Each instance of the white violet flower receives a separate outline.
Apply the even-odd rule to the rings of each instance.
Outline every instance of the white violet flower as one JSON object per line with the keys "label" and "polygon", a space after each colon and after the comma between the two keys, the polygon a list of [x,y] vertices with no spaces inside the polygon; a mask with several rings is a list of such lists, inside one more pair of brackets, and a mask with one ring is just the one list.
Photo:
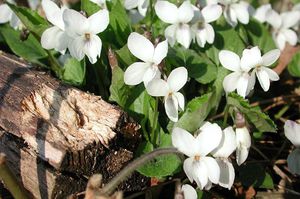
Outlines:
{"label": "white violet flower", "polygon": [[193,5],[194,11],[194,17],[191,22],[193,24],[191,28],[198,45],[201,47],[204,47],[206,43],[212,44],[214,42],[215,34],[213,27],[208,23],[210,23],[217,20],[221,15],[222,13],[222,7],[216,4],[211,4],[213,5],[208,5],[206,6],[201,10]]}
{"label": "white violet flower", "polygon": [[[18,17],[17,16],[10,8],[6,3],[4,3],[0,5],[0,24],[7,23],[9,22],[11,27],[15,29],[21,29],[22,24]],[[16,3],[12,0],[6,0],[10,3],[14,4]]]}
{"label": "white violet flower", "polygon": [[262,23],[266,22],[267,21],[267,17],[270,11],[271,13],[272,9],[271,4],[264,4],[257,8],[253,16],[255,19]]}
{"label": "white violet flower", "polygon": [[53,1],[49,0],[42,0],[42,6],[46,16],[46,17],[50,23],[51,22],[54,26],[53,26],[49,28],[44,31],[41,37],[41,44],[43,48],[48,49],[54,49],[64,54],[66,49],[67,49],[70,39],[71,39],[65,31],[65,25],[63,19],[63,11],[68,8],[64,7],[59,8]]}
{"label": "white violet flower", "polygon": [[181,6],[177,8],[176,5],[173,4],[167,1],[158,1],[155,5],[155,11],[157,15],[162,21],[171,25],[166,28],[165,32],[165,36],[168,40],[169,44],[174,47],[176,41],[180,44],[186,48],[189,48],[190,44],[192,40],[192,32],[189,24],[188,24],[192,19],[194,15],[194,11],[192,6],[190,2],[188,1],[183,2]]}
{"label": "white violet flower", "polygon": [[222,139],[220,144],[212,153],[213,157],[215,157],[218,164],[219,164],[220,170],[220,174],[219,185],[225,188],[231,189],[232,186],[234,182],[235,177],[235,173],[234,168],[230,160],[229,161],[229,157],[236,149],[236,137],[235,132],[232,127],[227,127],[227,128],[223,130],[223,134]]}
{"label": "white violet flower", "polygon": [[250,15],[249,12],[249,5],[248,3],[244,1],[234,0],[219,0],[218,2],[224,6],[224,9],[223,14],[228,24],[232,26],[233,27],[235,27],[238,23],[239,22],[243,24],[248,24],[249,22]]}
{"label": "white violet flower", "polygon": [[297,35],[295,31],[290,28],[294,27],[299,21],[300,15],[300,13],[297,11],[284,12],[279,15],[275,10],[272,10],[268,12],[267,17],[267,22],[272,25],[273,29],[273,37],[277,46],[282,51],[285,47],[286,43],[288,43],[293,46],[296,45],[298,40]]}
{"label": "white violet flower", "polygon": [[149,83],[152,79],[156,78],[160,78],[161,73],[158,67],[162,60],[167,56],[168,48],[168,44],[166,40],[157,44],[156,48],[147,38],[135,32],[129,35],[128,39],[128,43],[127,43],[129,51],[136,57],[144,62],[136,62],[130,65],[126,70],[124,74],[124,80],[125,84],[130,85],[136,85],[144,82],[145,85]]}
{"label": "white violet flower", "polygon": [[265,92],[269,90],[270,84],[270,80],[273,81],[278,81],[279,77],[277,73],[268,67],[270,66],[277,61],[280,55],[280,51],[279,49],[275,49],[268,52],[262,56],[260,50],[257,46],[250,49],[244,49],[243,54],[241,62],[243,61],[245,63],[245,67],[252,68],[253,68],[250,81],[249,89],[253,89],[255,83],[255,79],[254,75],[255,73],[257,77],[261,86]]}
{"label": "white violet flower", "polygon": [[300,175],[300,124],[290,120],[285,121],[284,130],[285,135],[292,143],[296,148],[295,150],[290,153],[287,159],[288,167],[289,169],[292,173]]}
{"label": "white violet flower", "polygon": [[166,81],[161,79],[154,79],[151,81],[146,85],[146,89],[149,94],[149,95],[158,97],[163,95],[164,99],[164,104],[167,116],[174,122],[178,122],[178,107],[182,110],[184,110],[185,100],[184,101],[184,96],[179,92],[178,91],[186,84],[188,76],[188,73],[185,67],[178,67],[172,71]]}
{"label": "white violet flower", "polygon": [[87,18],[78,12],[74,10],[70,9],[66,9],[63,14],[63,19],[65,23],[65,29],[69,36],[73,38],[68,47],[70,54],[78,60],[82,60],[86,54],[89,59],[89,61],[93,64],[97,62],[97,57],[100,57],[102,45],[102,40],[96,35],[99,33],[104,31],[107,27],[109,23],[109,12],[105,9],[99,11]]}
{"label": "white violet flower", "polygon": [[191,134],[185,130],[177,127],[173,129],[172,136],[172,143],[177,149],[188,157],[184,162],[183,167],[184,171],[191,182],[195,181],[200,189],[203,189],[207,185],[209,181],[213,183],[219,183],[220,174],[220,170],[219,166],[217,162],[213,157],[209,157],[208,154],[214,150],[219,145],[222,138],[222,130],[217,124],[213,124],[206,122],[199,130],[199,134],[195,137]]}
{"label": "white violet flower", "polygon": [[132,22],[132,23],[136,23],[145,17],[146,15],[149,4],[149,0],[125,0],[124,3],[124,5],[125,9],[129,11],[129,16]]}
{"label": "white violet flower", "polygon": [[245,96],[249,94],[250,91],[249,86],[250,77],[249,72],[251,69],[245,62],[246,60],[242,58],[241,60],[238,55],[235,53],[231,51],[225,50],[221,50],[219,54],[219,59],[223,67],[233,72],[226,76],[223,81],[223,86],[226,93],[233,92],[235,89],[239,95],[245,98]]}

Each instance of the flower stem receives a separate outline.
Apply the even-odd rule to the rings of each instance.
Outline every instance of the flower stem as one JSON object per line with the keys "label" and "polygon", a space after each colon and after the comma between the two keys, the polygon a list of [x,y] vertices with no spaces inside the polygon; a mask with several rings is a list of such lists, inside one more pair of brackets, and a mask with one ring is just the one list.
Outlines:
{"label": "flower stem", "polygon": [[152,122],[153,120],[153,125],[151,130],[151,134],[150,135],[152,139],[152,143],[155,147],[156,145],[157,139],[159,132],[156,131],[157,127],[158,119],[159,112],[158,111],[158,98],[156,98],[154,106],[154,113],[153,118]]}
{"label": "flower stem", "polygon": [[224,111],[224,116],[223,123],[223,127],[226,126],[228,118],[228,113],[229,115],[228,111],[229,113],[229,107],[230,106],[226,105]]}
{"label": "flower stem", "polygon": [[144,164],[149,161],[157,157],[157,156],[169,154],[179,154],[182,152],[179,152],[176,148],[172,147],[168,148],[159,148],[149,153],[143,155],[127,165],[123,170],[119,173],[106,185],[105,185],[101,191],[101,194],[111,195],[119,184],[120,183],[126,179],[131,173]]}
{"label": "flower stem", "polygon": [[49,60],[51,69],[58,77],[60,79],[61,79],[63,74],[62,73],[62,69],[56,59],[51,53],[49,50],[46,50],[46,51],[48,55]]}

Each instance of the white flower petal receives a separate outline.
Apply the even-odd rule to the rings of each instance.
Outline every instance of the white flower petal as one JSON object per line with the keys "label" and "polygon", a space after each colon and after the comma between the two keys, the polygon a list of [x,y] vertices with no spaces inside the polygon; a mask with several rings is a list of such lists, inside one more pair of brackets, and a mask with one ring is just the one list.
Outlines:
{"label": "white flower petal", "polygon": [[48,50],[53,49],[58,45],[57,34],[61,31],[58,27],[54,26],[49,28],[44,31],[41,37],[41,44],[43,48],[48,49]]}
{"label": "white flower petal", "polygon": [[199,160],[204,162],[207,168],[208,173],[208,177],[211,182],[217,184],[219,182],[220,174],[220,168],[217,162],[214,158],[210,157],[203,157]]}
{"label": "white flower petal", "polygon": [[69,36],[65,31],[62,31],[57,35],[58,39],[58,45],[54,48],[55,50],[61,52],[59,53],[64,54],[72,39]]}
{"label": "white flower petal", "polygon": [[70,43],[68,48],[72,57],[73,57],[80,61],[81,60],[84,58],[85,54],[84,50],[83,48],[85,44],[84,41],[85,39],[81,36],[80,36],[76,38],[71,42]]}
{"label": "white flower petal", "polygon": [[175,127],[172,132],[172,145],[178,149],[181,152],[187,156],[190,157],[195,158],[193,157],[197,154],[196,147],[196,141],[192,134],[181,128]]}
{"label": "white flower petal", "polygon": [[260,69],[256,70],[256,75],[258,79],[261,86],[265,92],[269,90],[270,85],[270,81],[268,73],[264,70],[258,70]]}
{"label": "white flower petal", "polygon": [[126,70],[124,74],[124,80],[125,84],[130,85],[135,85],[139,84],[143,81],[143,77],[145,73],[150,66],[150,64],[142,62],[136,62],[132,64],[126,69]]}
{"label": "white flower petal", "polygon": [[237,24],[238,23],[237,18],[235,11],[231,8],[225,7],[224,13],[224,17],[228,24],[232,26],[233,27],[235,27]]}
{"label": "white flower petal", "polygon": [[291,153],[290,153],[287,159],[288,167],[290,171],[294,174],[300,175],[300,149],[296,149]]}
{"label": "white flower petal", "polygon": [[247,49],[243,50],[243,54],[241,58],[241,67],[244,71],[248,72],[249,71],[256,66],[261,64],[262,62],[261,52],[257,46],[250,49]]}
{"label": "white flower petal", "polygon": [[161,73],[158,67],[152,65],[152,66],[147,69],[143,77],[143,81],[145,86],[146,87],[148,83],[154,79],[160,79],[161,75]]}
{"label": "white flower petal", "polygon": [[171,25],[166,28],[164,33],[166,38],[167,39],[170,46],[173,47],[175,45],[176,41],[176,32],[177,26],[175,25]]}
{"label": "white flower petal", "polygon": [[234,11],[237,17],[238,21],[239,21],[243,24],[248,24],[249,22],[249,17],[248,6],[246,4],[240,3],[236,3],[238,4],[232,4],[231,7]]}
{"label": "white flower petal", "polygon": [[65,9],[63,13],[63,18],[65,26],[65,29],[70,36],[73,37],[77,35],[81,35],[85,34],[87,29],[88,29],[89,24],[87,22],[87,18],[83,16],[83,15],[76,11],[71,9]]}
{"label": "white flower petal", "polygon": [[155,48],[153,58],[154,63],[158,65],[159,64],[160,64],[163,59],[167,56],[168,50],[168,44],[167,40],[160,42]]}
{"label": "white flower petal", "polygon": [[13,12],[9,7],[7,4],[1,4],[0,7],[0,24],[9,22],[12,16]]}
{"label": "white flower petal", "polygon": [[181,23],[187,23],[191,21],[194,15],[194,11],[192,6],[190,2],[191,1],[184,1],[180,7],[178,9],[178,21]]}
{"label": "white flower petal", "polygon": [[183,191],[184,199],[197,199],[197,193],[195,189],[190,185],[188,184],[184,184],[183,186],[182,184],[181,190]]}
{"label": "white flower petal", "polygon": [[239,56],[235,53],[231,51],[225,50],[221,50],[219,54],[219,59],[222,65],[222,66],[231,71],[239,71],[240,69],[240,60]]}
{"label": "white flower petal", "polygon": [[176,39],[178,43],[179,43],[187,49],[188,49],[192,40],[192,34],[190,26],[187,24],[182,24],[182,25],[176,28]]}
{"label": "white flower petal", "polygon": [[130,34],[128,38],[128,42],[127,44],[130,51],[134,56],[145,62],[152,62],[154,51],[154,47],[152,43],[146,38],[142,35],[139,34],[135,32],[134,32]]}
{"label": "white flower petal", "polygon": [[170,73],[170,74],[167,80],[169,87],[171,91],[176,92],[178,91],[185,85],[187,81],[188,75],[187,69],[184,67],[179,67],[175,69]]}
{"label": "white flower petal", "polygon": [[222,138],[222,131],[221,129],[216,123],[212,124],[208,122],[206,122],[199,130],[200,133],[199,134],[196,139],[197,139],[198,144],[197,145],[199,154],[200,154],[202,158],[219,146],[220,143]]}
{"label": "white flower petal", "polygon": [[125,9],[130,10],[137,7],[138,5],[139,0],[124,0],[124,5]]}
{"label": "white flower petal", "polygon": [[97,57],[100,57],[102,46],[102,42],[100,38],[96,35],[91,35],[89,40],[88,41],[84,38],[85,39],[83,48],[84,52],[88,57],[89,61],[93,64],[97,62]]}
{"label": "white flower petal", "polygon": [[174,122],[177,122],[178,120],[178,102],[176,97],[172,95],[167,97],[166,96],[164,104],[166,113],[170,120]]}
{"label": "white flower petal", "polygon": [[153,80],[149,82],[146,86],[146,89],[149,95],[157,97],[161,96],[165,96],[168,95],[169,89],[167,82],[161,79],[153,79]]}
{"label": "white flower petal", "polygon": [[213,27],[209,24],[206,24],[205,27],[206,32],[207,36],[207,41],[210,45],[211,44],[214,42],[215,34]]}
{"label": "white flower petal", "polygon": [[212,5],[208,5],[204,7],[201,11],[202,14],[204,18],[206,23],[210,23],[217,20],[221,15],[222,13],[222,7],[220,5],[216,4],[210,4]]}
{"label": "white flower petal", "polygon": [[41,4],[45,13],[45,14],[47,18],[52,24],[57,26],[63,30],[64,30],[64,24],[62,16],[63,12],[57,5],[57,4],[50,0],[42,0]]}
{"label": "white flower petal", "polygon": [[270,24],[276,29],[280,28],[280,27],[282,24],[282,19],[278,13],[274,10],[270,10],[269,12],[268,10],[266,17],[266,21]]}
{"label": "white flower petal", "polygon": [[193,166],[193,175],[194,179],[196,182],[199,188],[202,189],[206,186],[209,180],[208,177],[208,172],[206,164],[202,161],[201,160],[199,161],[194,161]]}
{"label": "white flower petal", "polygon": [[285,47],[286,43],[286,39],[284,34],[280,32],[278,34],[274,36],[274,39],[277,47],[281,50],[283,50]]}
{"label": "white flower petal", "polygon": [[237,83],[237,93],[243,97],[244,98],[246,97],[248,85],[250,77],[250,75],[246,72],[244,72],[240,77]]}
{"label": "white flower petal", "polygon": [[20,28],[22,24],[22,23],[15,13],[12,13],[11,19],[10,22],[10,26],[15,29],[22,29]]}
{"label": "white flower petal", "polygon": [[155,11],[157,15],[163,22],[173,24],[177,22],[178,14],[178,8],[173,4],[167,1],[157,1],[155,5]]}
{"label": "white flower petal", "polygon": [[231,162],[227,159],[226,160],[216,159],[218,164],[220,168],[220,174],[219,185],[230,190],[234,182],[235,177],[235,173],[234,168]]}
{"label": "white flower petal", "polygon": [[248,83],[248,89],[247,87],[246,97],[250,92],[252,89],[253,91],[256,81],[255,75],[255,71],[254,69],[251,73]]}
{"label": "white flower petal", "polygon": [[262,56],[262,65],[265,66],[269,66],[276,62],[277,61],[279,57],[281,52],[280,51],[279,49],[275,49],[273,50],[272,50],[268,52]]}
{"label": "white flower petal", "polygon": [[239,72],[235,72],[231,73],[224,78],[223,83],[223,87],[225,91],[226,92],[228,93],[234,91],[237,87],[237,83],[241,75],[241,73]]}
{"label": "white flower petal", "polygon": [[90,16],[87,20],[89,23],[89,27],[88,29],[90,33],[97,34],[104,31],[107,27],[109,23],[109,12],[105,9],[104,9],[97,12]]}
{"label": "white flower petal", "polygon": [[147,10],[150,2],[148,1],[150,0],[139,0],[138,7],[138,12],[144,17],[146,16]]}
{"label": "white flower petal", "polygon": [[294,30],[288,29],[284,29],[280,31],[282,32],[281,33],[285,36],[286,43],[287,41],[290,45],[295,46],[297,44],[298,38],[296,32],[292,31]]}
{"label": "white flower petal", "polygon": [[253,17],[262,23],[264,23],[266,20],[266,16],[268,12],[272,9],[271,6],[271,4],[267,4],[263,5],[257,8]]}
{"label": "white flower petal", "polygon": [[281,12],[282,23],[282,27],[286,29],[289,28],[290,28],[296,25],[299,21],[300,17],[300,13],[297,11],[290,11],[282,13]]}
{"label": "white flower petal", "polygon": [[270,80],[274,81],[278,81],[279,79],[279,77],[277,73],[271,69],[266,67],[261,67],[262,70],[266,71],[268,75]]}
{"label": "white flower petal", "polygon": [[223,130],[223,134],[222,139],[219,145],[212,153],[213,156],[216,157],[227,158],[235,151],[236,147],[236,139],[235,132],[232,127],[227,127],[227,128]]}
{"label": "white flower petal", "polygon": [[300,147],[300,124],[297,123],[293,121],[289,120],[288,119],[285,123],[284,128],[284,132],[286,137],[292,142],[294,146],[299,147]]}
{"label": "white flower petal", "polygon": [[172,94],[177,98],[177,99],[179,107],[183,112],[185,105],[185,100],[183,94],[179,92],[176,92]]}
{"label": "white flower petal", "polygon": [[249,151],[251,144],[251,137],[247,128],[245,127],[241,128],[237,128],[236,131],[236,141],[237,147],[236,151],[237,159],[237,164],[240,165],[247,159]]}
{"label": "white flower petal", "polygon": [[[207,30],[204,28],[200,29],[199,29],[195,31],[195,35],[196,39],[198,45],[202,48],[205,46],[207,39]],[[197,26],[197,24],[194,25]]]}

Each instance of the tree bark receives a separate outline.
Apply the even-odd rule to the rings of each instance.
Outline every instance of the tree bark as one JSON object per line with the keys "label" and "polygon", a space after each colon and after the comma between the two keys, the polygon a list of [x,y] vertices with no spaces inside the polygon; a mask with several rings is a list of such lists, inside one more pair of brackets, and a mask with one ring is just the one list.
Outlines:
{"label": "tree bark", "polygon": [[[6,154],[10,169],[14,171],[29,192],[36,198],[63,198],[68,195],[85,189],[88,176],[98,172],[102,174],[105,182],[114,175],[133,158],[133,152],[140,140],[139,125],[130,118],[119,108],[106,102],[99,97],[79,90],[71,86],[65,85],[43,72],[31,68],[29,64],[13,56],[1,52],[0,57],[0,127],[3,131],[0,137],[0,151]],[[140,186],[146,183],[142,177],[134,173],[134,181],[140,180]]]}

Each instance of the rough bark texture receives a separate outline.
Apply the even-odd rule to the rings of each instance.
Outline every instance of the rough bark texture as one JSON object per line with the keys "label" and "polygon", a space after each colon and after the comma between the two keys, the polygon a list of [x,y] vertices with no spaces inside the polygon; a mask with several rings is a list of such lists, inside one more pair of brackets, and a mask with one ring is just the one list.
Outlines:
{"label": "rough bark texture", "polygon": [[[134,157],[132,152],[137,145],[140,138],[138,131],[139,125],[133,121],[119,108],[104,101],[99,97],[79,90],[61,83],[43,72],[32,70],[27,63],[7,54],[1,53],[0,58],[0,127],[3,131],[0,137],[0,151],[6,153],[11,168],[35,198],[62,198],[74,192],[84,190],[87,181],[87,177],[94,173],[101,172],[104,177],[104,182],[115,174]],[[139,175],[133,174],[134,180],[142,180],[139,185],[143,186],[144,181]],[[128,188],[131,185],[122,185]]]}

